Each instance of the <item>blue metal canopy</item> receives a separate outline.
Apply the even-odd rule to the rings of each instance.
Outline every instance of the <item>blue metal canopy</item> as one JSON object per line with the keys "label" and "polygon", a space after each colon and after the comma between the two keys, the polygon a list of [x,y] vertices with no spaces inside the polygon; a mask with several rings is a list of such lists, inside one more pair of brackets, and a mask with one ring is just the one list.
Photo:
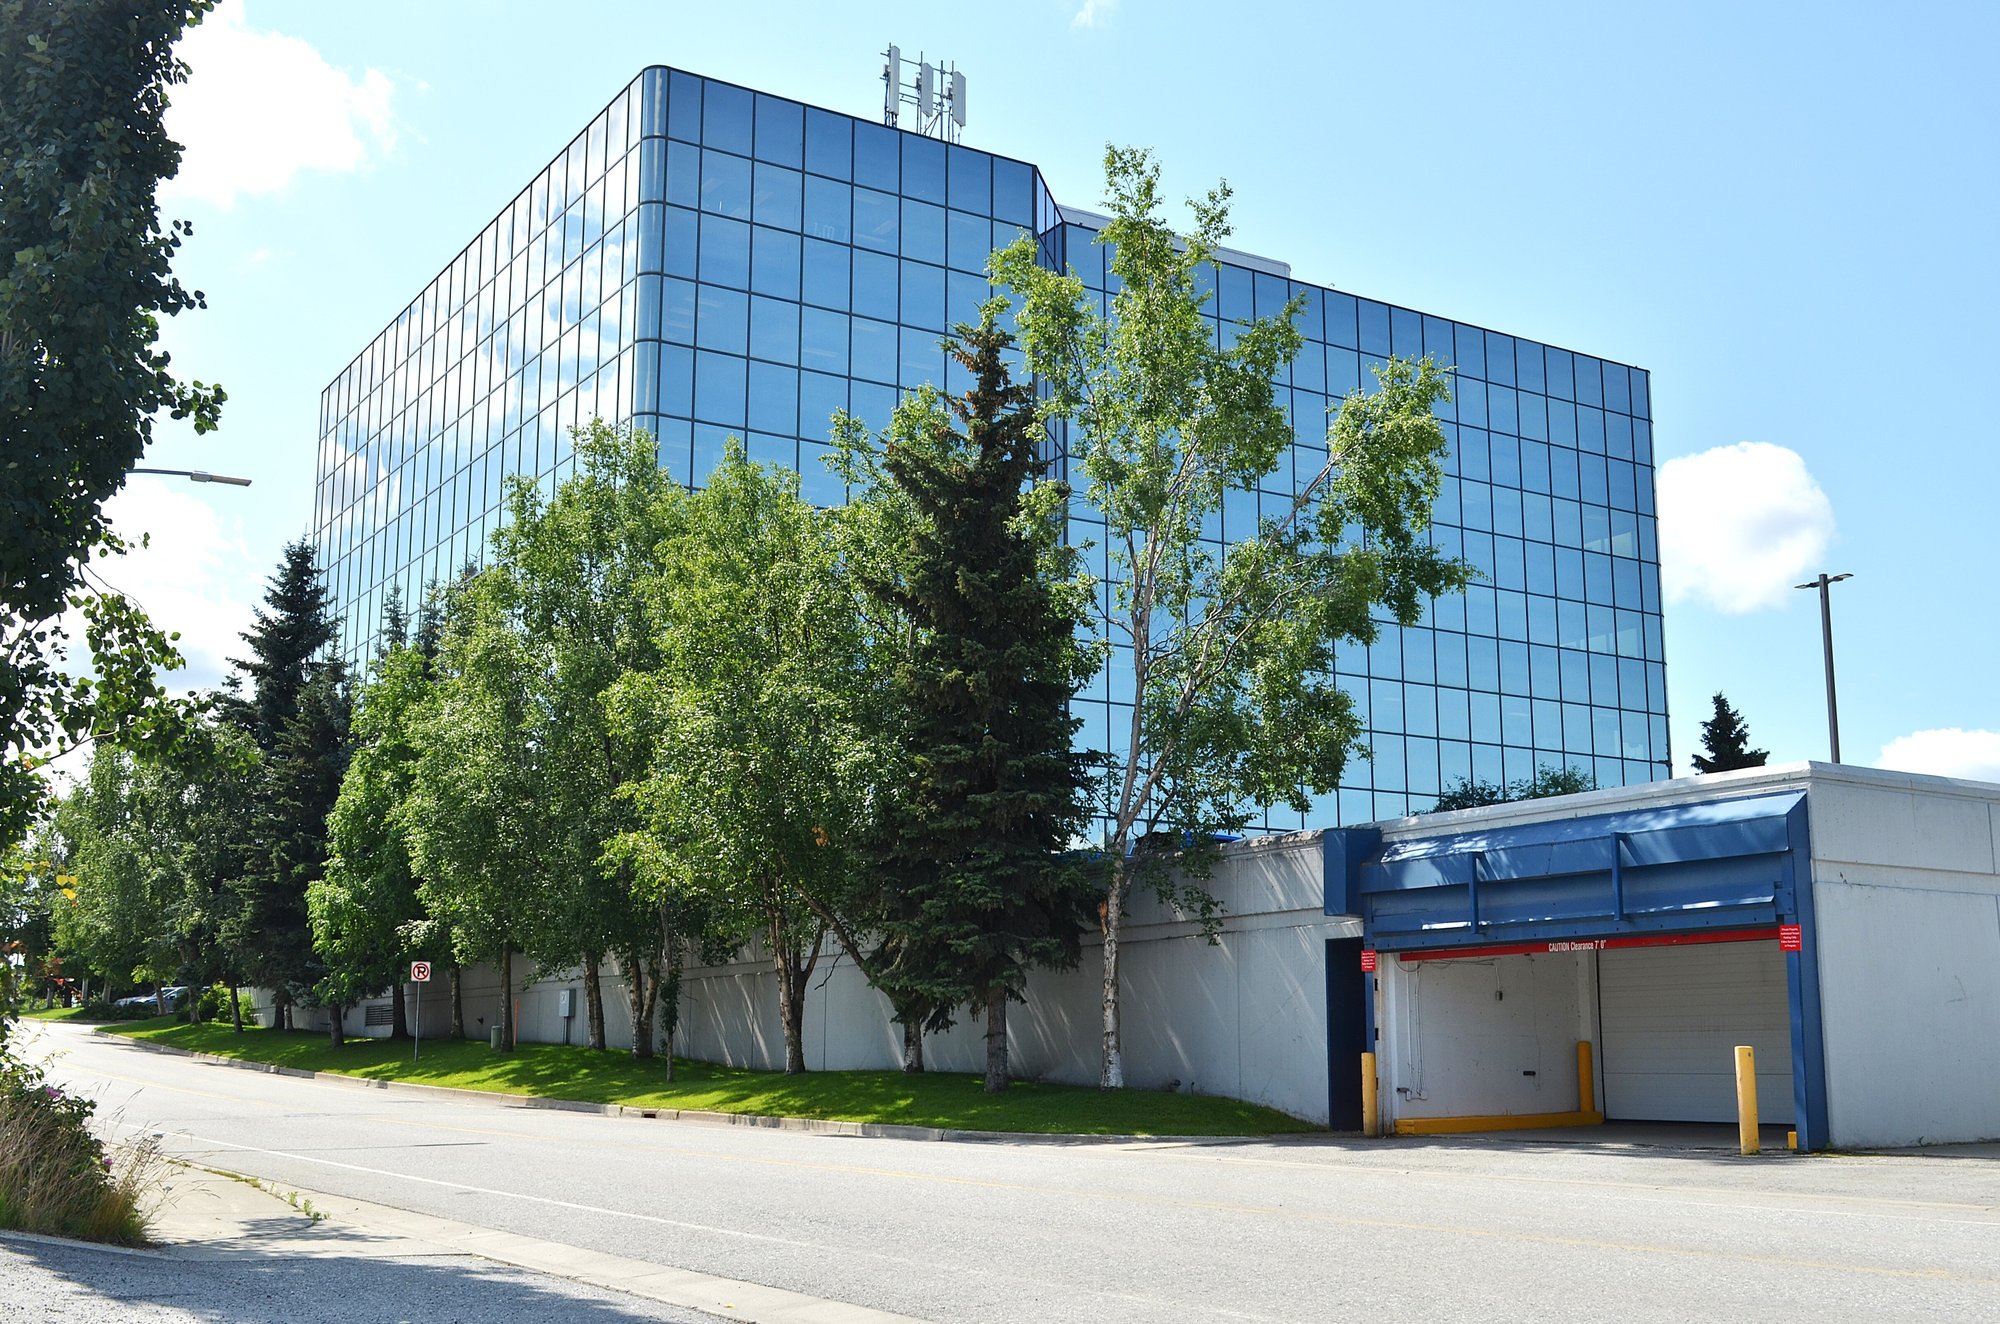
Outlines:
{"label": "blue metal canopy", "polygon": [[1668,805],[1594,816],[1455,830],[1383,843],[1376,829],[1353,829],[1327,834],[1326,913],[1360,915],[1368,945],[1391,952],[1520,940],[1739,928],[1774,923],[1791,912],[1796,859],[1802,859],[1806,828],[1803,791]]}

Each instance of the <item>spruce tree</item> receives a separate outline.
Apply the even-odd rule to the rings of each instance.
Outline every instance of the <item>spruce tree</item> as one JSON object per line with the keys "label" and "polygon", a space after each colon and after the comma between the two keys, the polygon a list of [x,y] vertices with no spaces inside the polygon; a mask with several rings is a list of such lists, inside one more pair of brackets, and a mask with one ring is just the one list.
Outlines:
{"label": "spruce tree", "polygon": [[295,996],[317,980],[307,916],[305,885],[325,868],[325,818],[333,805],[345,759],[347,701],[344,668],[322,657],[335,634],[313,548],[303,540],[288,545],[251,630],[242,635],[251,655],[238,661],[225,711],[246,732],[259,757],[253,795],[246,814],[251,840],[242,875],[232,883],[239,899],[224,935],[247,982],[273,990],[281,1025]]}
{"label": "spruce tree", "polygon": [[911,645],[892,682],[904,779],[885,819],[878,864],[891,896],[884,932],[892,994],[918,992],[933,1008],[964,1004],[986,1012],[986,1090],[1000,1092],[1007,1085],[1006,1003],[1020,998],[1031,967],[1074,965],[1084,927],[1094,915],[1097,884],[1065,852],[1083,831],[1089,764],[1071,745],[1078,726],[1067,703],[1088,668],[1074,638],[1075,620],[1050,569],[1062,556],[1059,520],[1068,491],[1048,481],[1032,387],[1011,383],[1002,354],[1012,342],[989,311],[978,327],[961,327],[950,352],[974,383],[962,398],[922,393],[900,410],[881,465],[918,514],[899,579],[871,586],[911,622]]}
{"label": "spruce tree", "polygon": [[1713,695],[1713,716],[1702,724],[1702,742],[1707,755],[1697,754],[1691,758],[1697,772],[1708,773],[1765,766],[1769,751],[1748,748],[1749,735],[1739,712],[1728,704],[1722,691]]}

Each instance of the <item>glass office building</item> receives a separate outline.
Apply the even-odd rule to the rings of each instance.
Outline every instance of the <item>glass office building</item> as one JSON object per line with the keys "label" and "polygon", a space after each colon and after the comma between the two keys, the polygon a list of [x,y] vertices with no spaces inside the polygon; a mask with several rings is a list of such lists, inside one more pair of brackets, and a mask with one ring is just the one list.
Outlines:
{"label": "glass office building", "polygon": [[[698,486],[731,435],[743,437],[752,458],[799,469],[806,494],[825,505],[846,495],[823,463],[828,417],[842,407],[879,429],[902,391],[928,381],[964,389],[937,342],[949,325],[976,319],[989,251],[1029,230],[1045,259],[1105,288],[1104,249],[1091,241],[1098,217],[1058,205],[1035,166],[675,70],[645,70],[323,391],[314,531],[349,659],[368,654],[391,585],[409,601],[480,555],[498,518],[503,477],[531,474],[551,490],[572,469],[568,429],[595,416],[649,430],[675,478]],[[1280,810],[1264,826],[1276,830],[1378,819],[1424,809],[1454,780],[1514,781],[1547,764],[1581,767],[1606,786],[1661,778],[1669,768],[1647,373],[1637,369],[1296,280],[1280,261],[1222,253],[1209,310],[1218,332],[1303,294],[1305,349],[1276,385],[1296,424],[1296,454],[1269,479],[1283,490],[1232,493],[1214,537],[1254,527],[1260,503],[1286,500],[1324,457],[1327,406],[1361,385],[1385,356],[1429,354],[1458,368],[1453,403],[1443,410],[1454,449],[1433,536],[1482,570],[1482,582],[1338,660],[1342,682],[1367,715],[1373,759],[1351,763],[1345,785],[1303,817]],[[1086,743],[1114,749],[1130,699],[1115,665],[1077,697]],[[1092,512],[1079,501],[1073,514],[1076,539],[1091,539]]]}

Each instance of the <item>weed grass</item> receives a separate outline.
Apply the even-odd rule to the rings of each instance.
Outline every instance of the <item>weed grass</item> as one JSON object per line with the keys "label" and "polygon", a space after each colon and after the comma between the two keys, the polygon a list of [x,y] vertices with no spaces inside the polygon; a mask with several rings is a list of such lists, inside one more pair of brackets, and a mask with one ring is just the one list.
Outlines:
{"label": "weed grass", "polygon": [[676,1059],[674,1080],[667,1081],[663,1063],[571,1046],[524,1043],[511,1053],[494,1052],[482,1041],[426,1040],[414,1062],[410,1042],[353,1038],[337,1049],[320,1033],[248,1029],[238,1035],[227,1025],[190,1026],[168,1020],[117,1025],[108,1032],[171,1046],[310,1071],[603,1104],[1035,1134],[1100,1134],[1261,1136],[1314,1130],[1308,1122],[1254,1104],[1201,1095],[1128,1089],[1117,1091],[1018,1080],[1002,1095],[986,1095],[977,1076],[937,1072],[909,1075],[894,1071],[824,1071],[795,1076]]}

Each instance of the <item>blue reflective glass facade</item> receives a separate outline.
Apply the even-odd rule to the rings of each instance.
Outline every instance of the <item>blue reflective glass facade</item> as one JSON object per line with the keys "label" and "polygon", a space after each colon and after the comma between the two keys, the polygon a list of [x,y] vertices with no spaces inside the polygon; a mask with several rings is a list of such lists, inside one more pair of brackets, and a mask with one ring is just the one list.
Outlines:
{"label": "blue reflective glass facade", "polygon": [[[647,69],[323,392],[315,531],[350,659],[367,653],[390,584],[410,601],[480,553],[497,517],[503,475],[532,474],[551,490],[571,468],[567,429],[594,416],[639,425],[658,438],[662,466],[698,485],[733,433],[755,459],[796,467],[811,498],[833,504],[846,496],[822,462],[829,415],[843,407],[880,429],[902,391],[928,381],[965,388],[937,342],[992,293],[982,272],[991,250],[1030,230],[1047,262],[1072,268],[1096,291],[1107,282],[1090,215],[1059,208],[1034,166],[678,71]],[[1367,715],[1373,759],[1352,763],[1344,786],[1304,817],[1281,811],[1259,826],[1277,830],[1365,821],[1425,809],[1456,778],[1512,782],[1546,763],[1581,767],[1606,787],[1663,777],[1669,768],[1648,380],[1645,371],[1295,280],[1281,262],[1225,253],[1209,310],[1218,336],[1303,294],[1305,349],[1277,386],[1297,429],[1296,453],[1262,491],[1232,493],[1212,534],[1219,544],[1315,472],[1325,453],[1326,412],[1392,353],[1455,363],[1450,474],[1435,511],[1435,538],[1479,567],[1483,581],[1339,658],[1340,679]],[[1077,698],[1088,744],[1118,750],[1131,702],[1113,665]],[[1076,540],[1093,540],[1093,511],[1074,506]]]}

